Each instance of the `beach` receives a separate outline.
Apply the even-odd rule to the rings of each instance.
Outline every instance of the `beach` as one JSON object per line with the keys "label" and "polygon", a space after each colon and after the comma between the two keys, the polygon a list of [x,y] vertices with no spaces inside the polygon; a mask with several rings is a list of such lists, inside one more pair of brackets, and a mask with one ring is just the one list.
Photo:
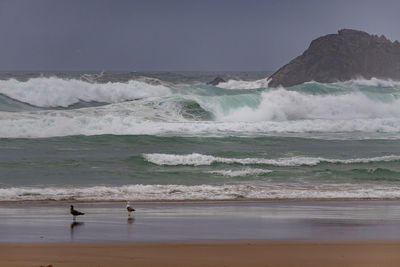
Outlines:
{"label": "beach", "polygon": [[368,241],[302,242],[277,241],[202,243],[157,243],[123,244],[64,244],[0,244],[0,266],[18,267],[31,266],[50,266],[59,267],[74,266],[78,267],[105,266],[200,266],[329,266],[361,266],[365,267],[372,266],[400,266],[400,240],[391,241],[385,240],[370,240]]}
{"label": "beach", "polygon": [[4,203],[0,204],[0,266],[193,266],[400,266],[400,233],[399,229],[400,215],[400,201],[353,200],[305,201],[281,200],[277,201],[152,202],[132,203],[137,212],[129,218],[122,202],[99,202],[73,203],[76,208],[87,213],[74,221],[69,214],[69,202],[30,202]]}

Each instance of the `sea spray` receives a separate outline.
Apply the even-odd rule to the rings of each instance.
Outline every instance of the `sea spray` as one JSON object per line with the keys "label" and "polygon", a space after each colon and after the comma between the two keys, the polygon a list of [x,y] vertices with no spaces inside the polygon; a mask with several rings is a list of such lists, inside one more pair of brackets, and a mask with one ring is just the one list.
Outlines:
{"label": "sea spray", "polygon": [[16,100],[39,107],[67,107],[80,101],[95,102],[116,103],[141,98],[156,96],[166,96],[171,94],[170,88],[160,85],[152,85],[138,81],[130,81],[126,83],[118,82],[101,84],[97,83],[89,83],[84,81],[73,79],[64,79],[53,77],[48,78],[33,78],[26,81],[19,81],[15,79],[4,80],[0,80],[0,93]]}
{"label": "sea spray", "polygon": [[229,80],[226,82],[219,83],[217,86],[221,88],[228,89],[234,89],[232,90],[239,89],[246,89],[244,90],[253,89],[268,88],[268,84],[269,82],[267,78],[263,79],[252,81],[233,80]]}

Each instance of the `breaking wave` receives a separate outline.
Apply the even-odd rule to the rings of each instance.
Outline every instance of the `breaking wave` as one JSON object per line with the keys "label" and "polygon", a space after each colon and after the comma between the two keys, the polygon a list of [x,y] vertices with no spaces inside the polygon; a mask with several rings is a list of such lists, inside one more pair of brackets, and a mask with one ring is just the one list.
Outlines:
{"label": "breaking wave", "polygon": [[231,177],[236,177],[251,176],[255,176],[264,175],[273,172],[272,170],[261,169],[245,168],[247,169],[233,170],[222,170],[208,171],[208,173],[214,174]]}
{"label": "breaking wave", "polygon": [[361,93],[355,93],[335,95],[312,95],[294,91],[290,91],[283,89],[278,89],[261,93],[260,103],[256,106],[246,106],[230,109],[224,112],[216,112],[217,119],[221,121],[287,121],[310,120],[322,119],[329,120],[375,119],[380,118],[400,118],[400,99],[393,98],[386,102],[384,102]]}
{"label": "breaking wave", "polygon": [[268,79],[259,79],[261,80],[252,81],[232,80],[230,80],[226,82],[220,83],[217,85],[219,88],[230,89],[235,89],[239,90],[248,89],[255,89],[268,88],[268,83],[269,83]]}
{"label": "breaking wave", "polygon": [[158,165],[170,165],[168,166],[187,165],[197,166],[204,165],[210,165],[214,163],[237,164],[245,165],[260,164],[278,166],[303,166],[301,165],[313,166],[321,163],[346,164],[366,163],[375,162],[381,162],[398,161],[400,160],[400,156],[394,155],[383,156],[379,157],[367,158],[343,159],[331,159],[319,157],[301,157],[299,156],[274,159],[256,158],[230,158],[218,157],[194,153],[186,155],[167,154],[155,153],[148,154],[143,154],[143,158],[149,162]]}
{"label": "breaking wave", "polygon": [[54,77],[48,78],[33,78],[26,81],[19,81],[15,79],[4,80],[0,80],[0,93],[18,101],[39,107],[67,107],[81,101],[90,102],[97,102],[114,103],[141,98],[159,96],[166,96],[171,94],[170,88],[160,85],[152,85],[138,81],[130,81],[126,83],[117,82],[111,83],[91,83],[74,79],[67,80]]}
{"label": "breaking wave", "polygon": [[198,136],[205,137],[235,136],[242,137],[272,136],[277,135],[333,139],[378,139],[383,138],[396,139],[400,138],[400,119],[368,119],[346,120],[306,120],[277,122],[273,121],[261,122],[224,122],[202,121],[187,121],[182,117],[167,116],[170,112],[166,113],[158,112],[150,116],[151,120],[144,114],[139,115],[144,117],[134,117],[135,112],[128,111],[124,114],[120,109],[118,112],[106,114],[104,110],[97,110],[86,115],[82,109],[76,112],[64,111],[39,112],[20,114],[0,113],[1,126],[0,131],[0,137],[7,138],[39,138],[76,135],[100,135],[104,134],[125,135],[185,136],[190,137]]}
{"label": "breaking wave", "polygon": [[168,200],[223,200],[246,199],[329,199],[348,198],[353,199],[374,198],[395,199],[400,198],[400,187],[395,185],[388,185],[366,184],[361,185],[353,184],[306,184],[302,185],[296,184],[291,185],[287,184],[272,183],[265,185],[235,184],[233,185],[194,185],[190,186],[184,185],[129,185],[114,187],[99,186],[75,188],[61,187],[34,188],[30,187],[17,187],[0,189],[0,201],[25,201],[54,200],[58,201],[62,200],[93,201],[123,201],[128,199],[135,201]]}
{"label": "breaking wave", "polygon": [[[243,90],[259,87],[267,80],[261,80],[250,82],[230,81],[220,86],[232,88],[227,90],[205,85],[180,88],[170,88],[163,85],[153,85],[140,81],[118,82],[99,84],[72,79],[68,80],[57,78],[33,78],[25,82],[14,80],[0,80],[0,108],[0,121],[3,127],[0,128],[0,137],[26,137],[30,138],[75,135],[90,135],[113,134],[119,135],[200,136],[261,136],[279,134],[302,134],[309,138],[327,133],[362,133],[357,136],[368,138],[377,138],[375,134],[390,134],[392,138],[400,138],[400,82],[376,80],[359,80],[330,84],[311,82],[289,88],[253,90]],[[105,103],[101,106],[88,104],[62,110],[58,107],[69,107],[83,101]]]}

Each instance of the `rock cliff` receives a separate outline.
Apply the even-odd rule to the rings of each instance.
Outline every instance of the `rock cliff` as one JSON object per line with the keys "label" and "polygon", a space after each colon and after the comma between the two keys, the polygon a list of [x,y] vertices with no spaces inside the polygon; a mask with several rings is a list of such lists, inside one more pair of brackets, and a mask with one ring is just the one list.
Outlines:
{"label": "rock cliff", "polygon": [[347,29],[342,29],[336,34],[331,34],[323,36],[312,41],[308,49],[301,55],[297,57],[270,76],[269,86],[272,87],[282,86],[286,87],[295,85],[314,80],[318,82],[327,83],[339,81],[344,81],[361,77],[368,79],[374,77],[382,79],[389,79],[400,80],[400,44],[398,41],[392,42],[384,36],[371,35],[362,31]]}

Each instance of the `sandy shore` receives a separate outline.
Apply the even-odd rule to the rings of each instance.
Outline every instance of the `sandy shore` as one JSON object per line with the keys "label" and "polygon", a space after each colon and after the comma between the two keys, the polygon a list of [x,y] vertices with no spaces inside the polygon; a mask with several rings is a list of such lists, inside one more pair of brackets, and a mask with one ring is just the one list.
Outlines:
{"label": "sandy shore", "polygon": [[251,202],[134,203],[137,212],[131,219],[127,216],[124,203],[75,203],[76,208],[87,213],[74,223],[70,217],[68,203],[0,203],[0,267],[47,266],[59,267],[68,266],[190,266],[319,266],[363,266],[400,266],[400,201],[367,201],[275,201]]}
{"label": "sandy shore", "polygon": [[48,266],[61,267],[72,266],[76,267],[105,266],[121,267],[126,266],[254,266],[294,266],[298,267],[307,266],[345,266],[350,267],[355,266],[366,267],[371,266],[400,267],[400,240],[370,240],[366,241],[307,242],[296,242],[274,241],[207,243],[146,243],[114,244],[74,244],[70,243],[44,244],[0,244],[0,266],[14,267],[37,266]]}

